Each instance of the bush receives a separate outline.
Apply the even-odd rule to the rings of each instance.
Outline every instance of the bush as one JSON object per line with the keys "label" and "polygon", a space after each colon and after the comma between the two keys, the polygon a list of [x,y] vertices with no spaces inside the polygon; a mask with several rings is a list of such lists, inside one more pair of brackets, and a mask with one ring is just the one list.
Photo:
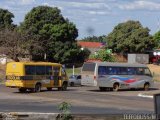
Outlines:
{"label": "bush", "polygon": [[109,53],[104,49],[101,50],[96,53],[98,54],[91,54],[89,58],[90,59],[97,59],[102,61],[111,62],[115,62],[116,60],[114,56],[113,57],[112,53]]}

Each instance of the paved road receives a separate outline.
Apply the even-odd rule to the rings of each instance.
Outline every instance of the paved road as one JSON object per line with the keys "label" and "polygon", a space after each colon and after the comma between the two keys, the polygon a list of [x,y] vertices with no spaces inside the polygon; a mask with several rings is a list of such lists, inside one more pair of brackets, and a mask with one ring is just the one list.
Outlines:
{"label": "paved road", "polygon": [[68,91],[56,91],[58,90],[54,89],[51,91],[47,91],[44,89],[39,93],[22,93],[16,92],[19,90],[12,88],[7,88],[3,85],[0,85],[0,112],[50,112],[48,113],[55,112],[59,112],[57,108],[57,105],[64,101],[71,103],[72,107],[71,111],[73,112],[71,113],[88,114],[112,114],[133,113],[153,113],[154,111],[154,107],[153,99],[149,98],[144,98],[136,96],[140,93],[145,92],[140,90],[135,91],[131,91],[107,92],[101,92],[95,87],[70,87],[69,86]]}

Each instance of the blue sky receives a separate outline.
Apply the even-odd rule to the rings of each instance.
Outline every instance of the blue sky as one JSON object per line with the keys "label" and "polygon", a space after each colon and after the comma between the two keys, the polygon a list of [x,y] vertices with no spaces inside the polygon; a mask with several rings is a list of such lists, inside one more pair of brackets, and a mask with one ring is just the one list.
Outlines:
{"label": "blue sky", "polygon": [[71,22],[75,23],[79,31],[79,35],[78,39],[84,38],[85,37],[94,35],[98,36],[102,35],[106,35],[112,31],[115,26],[119,23],[124,22],[128,20],[137,20],[141,22],[144,27],[148,27],[151,31],[150,30],[150,34],[154,34],[156,32],[160,29],[160,0],[0,0],[0,8],[3,8],[7,9],[15,15],[14,22],[14,23],[18,24],[24,20],[24,17],[26,13],[30,11],[33,7],[40,5],[46,5],[54,7],[59,7],[57,8],[61,9],[62,15],[66,18],[68,18]]}

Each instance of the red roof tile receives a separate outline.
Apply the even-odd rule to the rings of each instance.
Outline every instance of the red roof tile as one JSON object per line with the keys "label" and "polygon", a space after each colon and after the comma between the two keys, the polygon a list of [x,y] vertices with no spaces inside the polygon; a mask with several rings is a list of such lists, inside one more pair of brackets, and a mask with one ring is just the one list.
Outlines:
{"label": "red roof tile", "polygon": [[82,46],[81,47],[94,48],[99,48],[103,46],[103,44],[99,42],[78,42],[78,45]]}

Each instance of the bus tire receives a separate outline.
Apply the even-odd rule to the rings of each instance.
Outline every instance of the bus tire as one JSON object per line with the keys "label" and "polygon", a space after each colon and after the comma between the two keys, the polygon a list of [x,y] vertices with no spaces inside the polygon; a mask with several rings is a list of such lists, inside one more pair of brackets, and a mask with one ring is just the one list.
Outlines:
{"label": "bus tire", "polygon": [[72,88],[74,86],[74,82],[71,82],[70,85]]}
{"label": "bus tire", "polygon": [[35,86],[34,91],[36,92],[40,92],[41,90],[41,84],[39,83],[38,82]]}
{"label": "bus tire", "polygon": [[67,82],[63,82],[62,87],[62,91],[66,91],[67,89],[67,85],[68,87]]}
{"label": "bus tire", "polygon": [[47,87],[47,89],[48,91],[52,91],[52,87]]}
{"label": "bus tire", "polygon": [[63,82],[62,86],[57,88],[59,89],[57,90],[62,91],[66,91],[67,89],[67,85],[68,87],[67,82]]}
{"label": "bus tire", "polygon": [[105,87],[99,87],[100,91],[106,91],[108,89]]}
{"label": "bus tire", "polygon": [[26,92],[26,89],[24,88],[20,88],[18,89],[20,93],[22,93]]}
{"label": "bus tire", "polygon": [[144,86],[144,90],[147,91],[149,90],[149,83],[145,83]]}
{"label": "bus tire", "polygon": [[113,86],[113,91],[117,92],[119,89],[119,83],[114,83]]}

